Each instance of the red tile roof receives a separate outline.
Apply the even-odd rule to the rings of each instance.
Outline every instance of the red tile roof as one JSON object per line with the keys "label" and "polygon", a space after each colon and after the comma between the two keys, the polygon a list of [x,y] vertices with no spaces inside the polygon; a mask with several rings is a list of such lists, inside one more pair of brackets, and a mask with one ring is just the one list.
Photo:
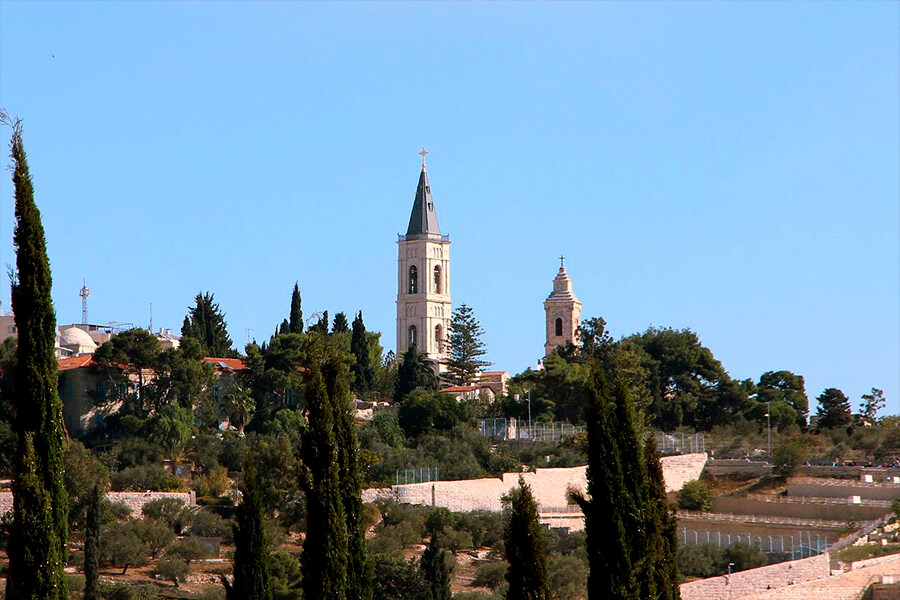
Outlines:
{"label": "red tile roof", "polygon": [[216,367],[223,370],[240,371],[246,369],[246,364],[242,359],[236,358],[203,357],[202,361],[213,364]]}
{"label": "red tile roof", "polygon": [[84,354],[82,355],[58,359],[58,370],[63,371],[70,370],[87,366],[93,364],[92,355],[90,354]]}
{"label": "red tile roof", "polygon": [[439,390],[443,393],[458,393],[472,391],[476,391],[486,386],[476,386],[452,386]]}

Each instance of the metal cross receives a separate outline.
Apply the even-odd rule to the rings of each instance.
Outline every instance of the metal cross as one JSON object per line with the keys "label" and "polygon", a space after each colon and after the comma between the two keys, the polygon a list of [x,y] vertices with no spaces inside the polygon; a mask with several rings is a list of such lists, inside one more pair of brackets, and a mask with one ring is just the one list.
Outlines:
{"label": "metal cross", "polygon": [[564,262],[565,256],[563,255],[562,254],[559,258],[561,262],[561,268],[564,268]]}
{"label": "metal cross", "polygon": [[422,163],[423,169],[425,166],[425,156],[427,155],[428,151],[427,151],[424,146],[419,153],[422,157]]}

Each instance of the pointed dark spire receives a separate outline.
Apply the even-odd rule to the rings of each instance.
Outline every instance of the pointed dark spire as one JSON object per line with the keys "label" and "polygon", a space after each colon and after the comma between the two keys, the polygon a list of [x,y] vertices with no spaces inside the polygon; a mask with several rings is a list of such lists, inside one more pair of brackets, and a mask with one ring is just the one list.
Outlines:
{"label": "pointed dark spire", "polygon": [[423,162],[407,232],[406,237],[432,234],[441,235],[430,186],[423,158]]}

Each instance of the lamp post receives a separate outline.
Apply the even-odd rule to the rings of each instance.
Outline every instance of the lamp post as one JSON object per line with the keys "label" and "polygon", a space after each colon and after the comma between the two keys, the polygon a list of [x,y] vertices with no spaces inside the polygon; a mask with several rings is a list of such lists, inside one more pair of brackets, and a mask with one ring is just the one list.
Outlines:
{"label": "lamp post", "polygon": [[767,401],[767,411],[766,415],[767,419],[768,456],[770,462],[772,461],[771,446],[771,422],[770,401]]}

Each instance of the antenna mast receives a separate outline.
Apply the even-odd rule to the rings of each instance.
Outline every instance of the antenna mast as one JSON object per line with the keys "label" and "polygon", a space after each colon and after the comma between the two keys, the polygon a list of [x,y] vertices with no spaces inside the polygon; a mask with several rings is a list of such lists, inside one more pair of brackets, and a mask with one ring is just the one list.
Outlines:
{"label": "antenna mast", "polygon": [[82,324],[87,324],[88,320],[88,313],[87,300],[90,295],[90,289],[86,285],[85,281],[83,279],[83,286],[80,290],[79,295],[82,301]]}

